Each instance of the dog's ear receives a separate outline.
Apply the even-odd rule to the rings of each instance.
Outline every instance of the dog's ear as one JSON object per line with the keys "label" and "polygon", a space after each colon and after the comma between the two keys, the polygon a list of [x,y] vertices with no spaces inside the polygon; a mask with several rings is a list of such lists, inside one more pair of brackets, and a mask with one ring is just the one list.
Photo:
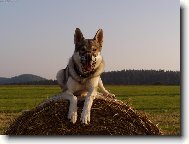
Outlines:
{"label": "dog's ear", "polygon": [[103,30],[101,29],[99,29],[96,34],[94,38],[94,40],[96,40],[100,45],[102,48],[103,38]]}
{"label": "dog's ear", "polygon": [[77,44],[81,42],[84,38],[82,33],[80,29],[78,28],[76,28],[74,36],[74,44]]}

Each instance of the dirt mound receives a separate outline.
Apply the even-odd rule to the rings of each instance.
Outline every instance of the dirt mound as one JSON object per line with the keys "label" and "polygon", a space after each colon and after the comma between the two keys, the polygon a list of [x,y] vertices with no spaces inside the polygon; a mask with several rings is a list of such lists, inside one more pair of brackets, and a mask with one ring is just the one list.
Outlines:
{"label": "dirt mound", "polygon": [[95,99],[92,106],[91,113],[91,121],[89,125],[81,124],[80,120],[80,116],[82,109],[83,105],[83,101],[78,101],[78,119],[76,123],[72,124],[67,118],[69,102],[65,100],[62,100],[57,102],[51,101],[47,103],[41,107],[37,107],[27,112],[25,112],[13,122],[5,132],[6,135],[160,135],[162,134],[158,128],[145,116],[143,116],[135,111],[130,107],[126,105],[122,102],[118,100],[114,99],[106,98],[108,99]]}

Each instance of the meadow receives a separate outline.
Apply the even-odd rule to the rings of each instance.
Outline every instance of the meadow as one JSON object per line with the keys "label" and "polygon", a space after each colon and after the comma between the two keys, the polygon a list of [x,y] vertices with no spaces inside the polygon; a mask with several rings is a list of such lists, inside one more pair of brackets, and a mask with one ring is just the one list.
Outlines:
{"label": "meadow", "polygon": [[[181,102],[180,93],[180,86],[163,86],[149,85],[147,86],[143,85],[139,86],[133,85],[129,85],[127,86],[105,86],[109,91],[115,94],[117,98],[123,101],[129,105],[134,109],[139,112],[145,114],[152,122],[158,126],[165,135],[181,135],[180,122],[180,100]],[[0,86],[0,134],[3,134],[3,132],[9,124],[12,121],[22,113],[22,111],[31,109],[33,108],[46,99],[54,95],[55,95],[61,91],[58,86],[31,86],[27,85],[19,86],[17,85],[13,86]]]}

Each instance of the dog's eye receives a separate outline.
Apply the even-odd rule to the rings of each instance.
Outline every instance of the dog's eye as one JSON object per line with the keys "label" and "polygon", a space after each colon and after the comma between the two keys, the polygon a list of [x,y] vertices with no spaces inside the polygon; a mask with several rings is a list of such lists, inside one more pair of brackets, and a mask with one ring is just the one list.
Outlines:
{"label": "dog's eye", "polygon": [[96,52],[97,49],[93,49],[93,52]]}

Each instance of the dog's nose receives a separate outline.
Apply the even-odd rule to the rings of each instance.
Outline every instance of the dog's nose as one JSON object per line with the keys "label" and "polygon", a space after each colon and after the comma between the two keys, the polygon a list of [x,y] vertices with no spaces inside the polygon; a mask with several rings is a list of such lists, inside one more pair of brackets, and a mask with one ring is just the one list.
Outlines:
{"label": "dog's nose", "polygon": [[92,54],[91,53],[87,53],[86,55],[86,59],[90,61],[92,60]]}

